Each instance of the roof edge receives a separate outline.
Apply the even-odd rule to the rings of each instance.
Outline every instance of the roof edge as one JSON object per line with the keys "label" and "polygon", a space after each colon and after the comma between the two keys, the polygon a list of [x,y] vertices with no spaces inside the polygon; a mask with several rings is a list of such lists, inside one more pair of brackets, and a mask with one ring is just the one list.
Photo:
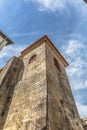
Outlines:
{"label": "roof edge", "polygon": [[5,37],[8,43],[7,44],[7,45],[12,44],[14,44],[14,42],[4,33],[0,30],[0,34],[4,39]]}
{"label": "roof edge", "polygon": [[38,45],[43,43],[43,41],[49,41],[47,42],[50,47],[53,48],[56,53],[59,57],[60,59],[63,63],[65,67],[69,65],[67,61],[65,59],[61,54],[57,48],[56,48],[52,42],[48,37],[49,36],[45,35],[38,40],[23,50],[21,53],[22,56],[27,54],[29,51],[30,50],[34,48]]}

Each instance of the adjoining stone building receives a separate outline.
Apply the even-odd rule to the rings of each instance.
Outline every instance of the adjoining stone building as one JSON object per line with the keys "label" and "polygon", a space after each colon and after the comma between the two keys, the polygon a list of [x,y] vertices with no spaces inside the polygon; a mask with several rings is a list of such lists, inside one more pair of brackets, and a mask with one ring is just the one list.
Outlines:
{"label": "adjoining stone building", "polygon": [[43,37],[27,48],[21,52],[21,56],[17,58],[18,57],[14,57],[8,61],[7,65],[4,67],[0,73],[0,130],[83,130],[83,129],[79,115],[76,106],[71,90],[65,70],[65,67],[69,65],[68,64],[67,62],[60,53],[47,36],[43,36]]}
{"label": "adjoining stone building", "polygon": [[0,52],[3,48],[4,47],[8,45],[13,44],[13,42],[10,38],[9,39],[7,35],[0,30]]}
{"label": "adjoining stone building", "polygon": [[87,130],[87,118],[81,118],[82,124],[84,128],[84,130]]}

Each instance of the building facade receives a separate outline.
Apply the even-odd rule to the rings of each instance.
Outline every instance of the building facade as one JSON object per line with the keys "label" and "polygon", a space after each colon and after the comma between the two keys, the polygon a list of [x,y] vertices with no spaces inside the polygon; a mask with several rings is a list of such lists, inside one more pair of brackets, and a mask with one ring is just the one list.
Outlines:
{"label": "building facade", "polygon": [[65,69],[65,67],[69,65],[68,64],[67,62],[53,44],[47,36],[43,36],[43,37],[27,48],[21,52],[21,56],[17,58],[18,57],[14,57],[8,61],[7,65],[4,67],[0,74],[0,86],[0,130],[83,130],[83,128],[80,119],[70,87]]}
{"label": "building facade", "polygon": [[87,130],[87,118],[81,118],[82,124],[84,128],[84,130]]}
{"label": "building facade", "polygon": [[11,41],[9,37],[8,39],[8,36],[0,30],[0,51],[6,46],[14,43],[13,42],[12,39]]}

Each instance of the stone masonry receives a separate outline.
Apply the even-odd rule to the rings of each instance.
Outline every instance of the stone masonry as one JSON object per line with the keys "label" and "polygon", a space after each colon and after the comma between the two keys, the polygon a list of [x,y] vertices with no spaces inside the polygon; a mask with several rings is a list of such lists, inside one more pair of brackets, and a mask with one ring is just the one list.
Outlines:
{"label": "stone masonry", "polygon": [[83,129],[77,109],[75,103],[70,87],[67,76],[65,71],[65,67],[69,64],[66,61],[53,44],[47,36],[43,36],[43,37],[27,48],[21,52],[21,56],[17,58],[18,57],[14,57],[8,61],[7,65],[4,67],[0,73],[0,130],[83,130]]}
{"label": "stone masonry", "polygon": [[87,118],[81,118],[82,123],[84,128],[84,130],[87,130]]}
{"label": "stone masonry", "polygon": [[14,91],[14,89],[16,85],[20,78],[21,70],[22,67],[23,69],[23,62],[17,58],[16,57],[12,57],[14,58],[10,59],[6,66],[5,66],[0,74],[0,130],[3,130],[4,125],[6,120],[6,118],[8,114],[9,109],[11,102]]}

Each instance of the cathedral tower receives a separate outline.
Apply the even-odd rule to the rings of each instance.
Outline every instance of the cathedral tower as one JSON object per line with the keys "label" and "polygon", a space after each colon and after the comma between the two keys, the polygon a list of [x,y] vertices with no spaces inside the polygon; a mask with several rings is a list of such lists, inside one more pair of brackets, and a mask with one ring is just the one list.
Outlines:
{"label": "cathedral tower", "polygon": [[[8,115],[4,116],[5,120],[2,130],[83,130],[83,129],[73,97],[69,84],[67,76],[65,71],[65,67],[69,65],[68,64],[67,62],[53,44],[47,36],[44,36],[33,44],[21,52],[21,56],[15,59],[18,60],[21,59],[21,61],[20,62],[16,61],[18,67],[19,63],[21,63],[21,70],[18,75],[16,81],[17,82],[14,87],[14,91],[12,96],[11,98],[11,102],[9,106]],[[12,71],[14,75],[18,72],[17,68],[16,70]],[[15,61],[15,60],[14,60],[12,64],[12,66]],[[15,78],[13,78],[13,81],[15,81]],[[23,64],[21,62],[22,60]]]}

